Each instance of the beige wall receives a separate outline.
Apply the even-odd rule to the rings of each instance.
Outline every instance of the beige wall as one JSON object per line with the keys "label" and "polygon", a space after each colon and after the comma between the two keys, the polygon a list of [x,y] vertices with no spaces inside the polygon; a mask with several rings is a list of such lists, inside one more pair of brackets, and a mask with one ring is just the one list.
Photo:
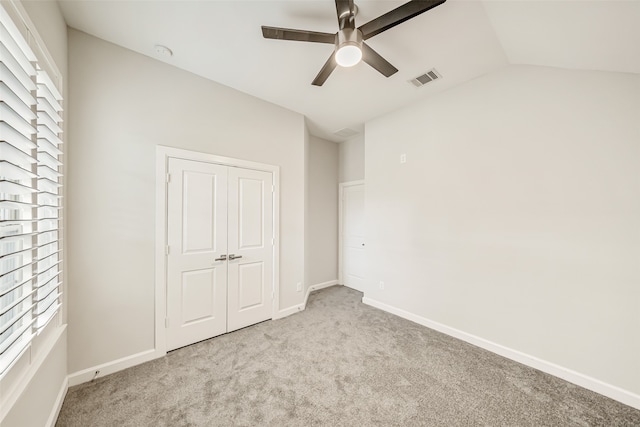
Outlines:
{"label": "beige wall", "polygon": [[295,284],[304,280],[304,120],[303,116],[74,30],[69,30],[70,116],[69,136],[72,147],[69,160],[68,210],[69,230],[68,243],[71,262],[68,274],[69,300],[69,368],[71,373],[154,348],[154,286],[155,146],[164,145],[280,166],[281,178],[280,223],[280,309],[302,304],[303,294],[295,291]]}
{"label": "beige wall", "polygon": [[[575,71],[515,65],[373,121],[366,125],[367,229],[367,297],[557,365],[636,394],[640,394],[640,266],[640,75]],[[408,155],[405,165],[398,161],[402,153]],[[382,279],[386,289],[378,289]]]}
{"label": "beige wall", "polygon": [[348,140],[339,144],[339,182],[346,182],[360,180],[364,180],[365,170],[365,134],[359,134]]}
{"label": "beige wall", "polygon": [[[7,415],[0,418],[0,425],[4,427],[18,426],[23,427],[42,427],[55,416],[61,394],[66,389],[67,363],[67,337],[64,325],[60,326],[53,320],[42,333],[35,338],[32,347],[0,382],[0,413]],[[27,14],[28,19],[32,21],[36,32],[44,41],[46,47],[61,75],[63,83],[62,88],[66,99],[67,65],[67,28],[57,3],[49,1],[26,1],[18,4]],[[60,317],[65,318],[67,305],[65,301]],[[3,5],[11,9],[4,0]]]}
{"label": "beige wall", "polygon": [[306,250],[307,258],[306,268],[308,272],[306,283],[306,288],[338,279],[337,251],[338,245],[338,167],[339,157],[337,144],[314,136],[310,136],[308,148],[308,187],[307,198],[308,202]]}

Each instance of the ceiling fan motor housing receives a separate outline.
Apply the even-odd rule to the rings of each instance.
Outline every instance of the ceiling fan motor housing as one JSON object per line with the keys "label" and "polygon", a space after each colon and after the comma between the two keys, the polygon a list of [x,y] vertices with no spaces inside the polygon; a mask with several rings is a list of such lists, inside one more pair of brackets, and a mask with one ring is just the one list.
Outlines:
{"label": "ceiling fan motor housing", "polygon": [[341,30],[337,33],[335,55],[335,60],[338,65],[345,67],[350,67],[359,63],[362,58],[363,37],[361,31],[357,29],[346,28]]}
{"label": "ceiling fan motor housing", "polygon": [[363,40],[362,32],[358,29],[346,28],[338,31],[337,35],[336,48],[338,49],[344,46],[352,45],[361,48]]}

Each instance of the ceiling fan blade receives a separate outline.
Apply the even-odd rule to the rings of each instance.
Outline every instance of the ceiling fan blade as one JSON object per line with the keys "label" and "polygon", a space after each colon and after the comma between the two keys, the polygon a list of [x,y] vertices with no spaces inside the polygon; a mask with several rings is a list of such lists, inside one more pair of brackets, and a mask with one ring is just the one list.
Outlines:
{"label": "ceiling fan blade", "polygon": [[355,27],[355,8],[353,0],[335,0],[336,5],[336,9],[339,25],[339,29],[349,28],[354,29]]}
{"label": "ceiling fan blade", "polygon": [[298,41],[324,43],[331,44],[335,44],[336,34],[327,33],[310,31],[293,29],[288,29],[276,27],[262,26],[263,37],[269,39],[274,39]]}
{"label": "ceiling fan blade", "polygon": [[330,57],[326,62],[314,80],[313,79],[312,85],[318,86],[322,86],[327,79],[333,71],[336,68],[337,64],[335,60],[335,55],[333,52]]}
{"label": "ceiling fan blade", "polygon": [[393,27],[425,12],[445,2],[447,0],[412,0],[385,14],[359,27],[359,29],[362,33],[364,41],[376,35]]}
{"label": "ceiling fan blade", "polygon": [[362,60],[378,71],[386,77],[389,77],[394,74],[399,70],[396,68],[385,59],[369,46],[365,43],[363,43],[363,55]]}

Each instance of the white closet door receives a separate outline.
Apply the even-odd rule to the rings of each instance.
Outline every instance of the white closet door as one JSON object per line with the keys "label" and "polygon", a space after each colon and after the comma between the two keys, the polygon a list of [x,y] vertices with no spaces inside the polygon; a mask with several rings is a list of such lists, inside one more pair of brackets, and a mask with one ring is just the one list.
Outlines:
{"label": "white closet door", "polygon": [[238,168],[229,168],[228,193],[228,250],[229,256],[228,269],[228,331],[239,329],[272,318],[273,262],[273,206],[272,173]]}
{"label": "white closet door", "polygon": [[343,258],[343,284],[359,291],[364,292],[365,238],[364,221],[365,217],[364,201],[365,202],[364,184],[345,186],[343,190],[342,232],[343,240],[343,246],[342,250]]}
{"label": "white closet door", "polygon": [[168,317],[167,346],[170,350],[194,343],[227,332],[227,262],[221,259],[227,252],[227,167],[208,163],[170,158],[169,163],[170,181],[168,185],[168,235],[169,253],[167,263],[167,313]]}

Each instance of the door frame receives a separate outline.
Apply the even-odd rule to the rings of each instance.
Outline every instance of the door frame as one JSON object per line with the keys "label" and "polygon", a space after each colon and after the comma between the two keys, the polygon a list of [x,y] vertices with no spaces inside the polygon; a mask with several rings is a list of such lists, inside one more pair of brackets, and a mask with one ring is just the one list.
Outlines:
{"label": "door frame", "polygon": [[155,332],[154,337],[156,351],[166,355],[167,343],[166,337],[167,307],[167,259],[168,193],[168,183],[167,179],[169,159],[174,158],[217,164],[227,166],[268,172],[272,173],[273,199],[273,280],[272,319],[279,308],[279,292],[280,288],[279,271],[279,253],[280,239],[279,222],[280,168],[277,166],[200,152],[159,145],[156,147],[155,212]]}
{"label": "door frame", "polygon": [[362,186],[366,185],[364,180],[355,180],[351,181],[339,183],[339,212],[338,225],[339,229],[338,250],[338,279],[340,284],[344,286],[343,275],[343,266],[344,262],[343,257],[343,228],[344,224],[343,213],[343,202],[344,192],[345,188],[350,187],[362,185]]}

